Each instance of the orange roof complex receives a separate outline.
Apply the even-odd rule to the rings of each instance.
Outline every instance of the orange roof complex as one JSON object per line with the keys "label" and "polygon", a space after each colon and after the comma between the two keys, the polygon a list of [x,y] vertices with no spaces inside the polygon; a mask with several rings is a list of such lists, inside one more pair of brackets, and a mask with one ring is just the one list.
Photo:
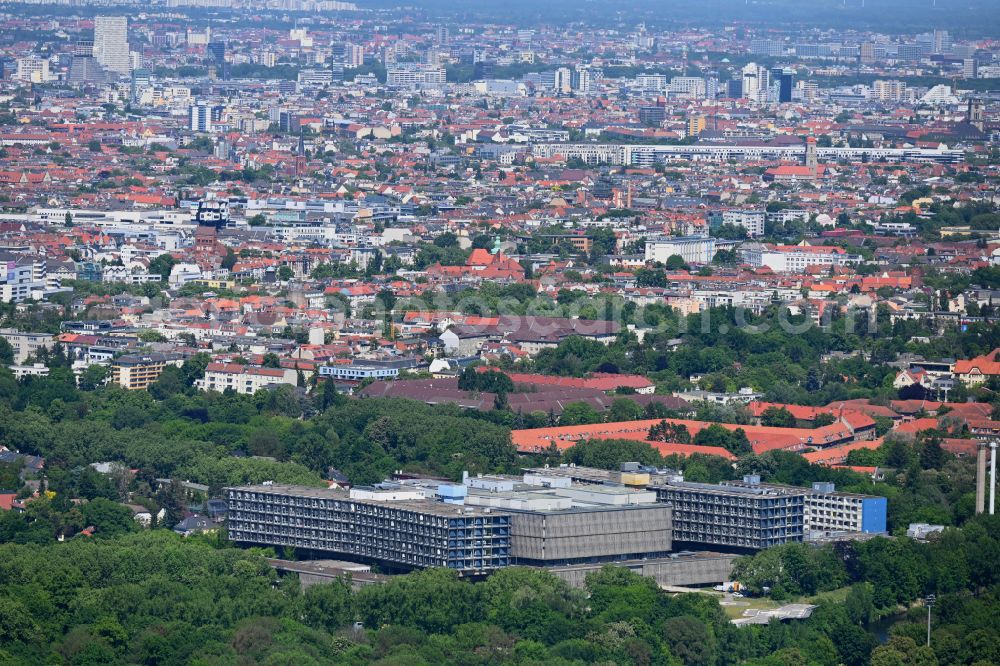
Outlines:
{"label": "orange roof complex", "polygon": [[971,375],[994,376],[1000,375],[1000,364],[997,360],[1000,348],[985,355],[966,360],[957,360],[954,365],[954,374],[959,375]]}
{"label": "orange roof complex", "polygon": [[[583,440],[596,439],[625,439],[647,441],[649,429],[664,419],[648,419],[642,420],[547,428],[512,430],[512,442],[520,453],[533,453],[542,452],[554,445],[559,451],[564,450]],[[801,451],[805,448],[831,446],[854,440],[853,432],[841,422],[813,429],[787,428],[731,424],[717,424],[729,430],[742,429],[746,434],[755,453],[759,454],[770,450],[781,449]],[[679,419],[665,419],[669,423],[685,426],[692,436],[713,423]]]}

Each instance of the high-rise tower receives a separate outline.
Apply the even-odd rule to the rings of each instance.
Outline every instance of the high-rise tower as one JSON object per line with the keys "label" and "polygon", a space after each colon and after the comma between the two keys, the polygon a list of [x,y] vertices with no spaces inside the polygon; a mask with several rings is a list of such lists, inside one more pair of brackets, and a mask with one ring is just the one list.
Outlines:
{"label": "high-rise tower", "polygon": [[131,67],[128,39],[128,19],[124,16],[97,16],[95,20],[95,27],[93,53],[96,60],[109,72],[126,75],[130,73]]}

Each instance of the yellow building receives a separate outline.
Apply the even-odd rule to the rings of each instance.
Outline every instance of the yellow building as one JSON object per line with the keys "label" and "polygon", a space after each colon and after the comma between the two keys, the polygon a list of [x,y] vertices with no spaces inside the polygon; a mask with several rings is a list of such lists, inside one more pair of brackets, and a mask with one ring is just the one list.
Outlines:
{"label": "yellow building", "polygon": [[701,132],[705,130],[706,126],[706,121],[704,116],[698,115],[693,115],[688,117],[687,122],[687,127],[686,132],[687,136],[699,136]]}

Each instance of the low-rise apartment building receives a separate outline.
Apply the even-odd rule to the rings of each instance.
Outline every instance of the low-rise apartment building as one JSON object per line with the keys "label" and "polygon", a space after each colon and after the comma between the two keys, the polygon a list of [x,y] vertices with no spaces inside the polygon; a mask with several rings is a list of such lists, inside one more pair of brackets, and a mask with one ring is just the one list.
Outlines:
{"label": "low-rise apartment building", "polygon": [[14,363],[20,365],[26,362],[29,356],[34,356],[42,347],[51,349],[54,344],[54,336],[44,333],[23,332],[15,329],[0,329],[0,337],[6,340],[12,348]]}
{"label": "low-rise apartment building", "polygon": [[756,267],[766,266],[777,273],[800,273],[811,267],[825,267],[850,265],[859,263],[861,258],[857,255],[850,255],[842,248],[835,246],[819,246],[797,245],[795,246],[784,246],[762,247],[756,252],[751,251],[744,254],[747,262]]}
{"label": "low-rise apartment building", "polygon": [[273,368],[250,366],[234,363],[213,362],[208,365],[203,378],[195,382],[196,387],[202,390],[222,392],[229,389],[242,394],[252,394],[259,390],[275,384],[285,384],[293,386],[297,385],[297,370],[289,368]]}
{"label": "low-rise apartment building", "polygon": [[743,228],[750,237],[755,238],[763,235],[765,230],[765,224],[766,214],[764,210],[747,210],[734,209],[717,212],[710,217],[710,224],[713,228],[722,225],[731,225]]}
{"label": "low-rise apartment building", "polygon": [[132,390],[144,390],[157,380],[167,366],[171,365],[179,367],[183,364],[184,356],[180,354],[166,353],[148,353],[146,354],[127,354],[116,359],[111,366],[111,384],[116,384],[124,388]]}

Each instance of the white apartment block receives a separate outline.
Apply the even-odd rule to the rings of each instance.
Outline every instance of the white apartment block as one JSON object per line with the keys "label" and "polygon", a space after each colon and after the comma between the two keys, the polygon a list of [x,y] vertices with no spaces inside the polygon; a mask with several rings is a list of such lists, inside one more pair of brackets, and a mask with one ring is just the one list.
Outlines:
{"label": "white apartment block", "polygon": [[645,262],[655,262],[666,263],[669,258],[675,255],[679,256],[687,263],[706,264],[710,263],[715,253],[715,239],[707,236],[688,236],[682,237],[654,236],[647,239],[645,245]]}
{"label": "white apartment block", "polygon": [[17,80],[33,83],[43,83],[51,80],[53,77],[50,72],[49,65],[49,60],[34,56],[16,59],[16,71],[13,78]]}
{"label": "white apartment block", "polygon": [[826,246],[776,246],[778,247],[763,250],[759,255],[760,266],[766,266],[778,273],[796,273],[805,271],[809,267],[817,266],[822,267],[839,266],[860,263],[860,257],[856,255],[849,255],[843,248]]}
{"label": "white apartment block", "polygon": [[131,70],[131,58],[128,40],[128,18],[124,16],[96,16],[95,22],[93,56],[108,71],[120,74],[129,74]]}
{"label": "white apartment block", "polygon": [[675,96],[702,99],[706,97],[706,82],[704,78],[700,77],[673,77],[668,87],[668,92]]}
{"label": "white apartment block", "polygon": [[294,369],[284,368],[270,368],[246,366],[235,363],[211,363],[207,366],[204,378],[195,382],[199,389],[209,391],[224,392],[227,388],[242,394],[251,394],[270,385],[277,384],[286,384],[294,387],[297,382],[297,373]]}
{"label": "white apartment block", "polygon": [[0,337],[6,340],[13,349],[13,357],[14,363],[20,365],[25,363],[29,356],[35,355],[42,348],[51,348],[54,343],[54,336],[44,333],[23,332],[15,329],[0,329]]}
{"label": "white apartment block", "polygon": [[906,93],[906,83],[900,80],[875,80],[872,85],[872,97],[882,102],[892,101],[894,102],[903,100]]}
{"label": "white apartment block", "polygon": [[387,87],[395,88],[415,89],[425,87],[443,86],[446,82],[446,74],[444,68],[439,67],[409,64],[400,64],[387,69]]}
{"label": "white apartment block", "polygon": [[723,212],[722,217],[722,223],[741,227],[745,229],[750,237],[758,237],[764,235],[766,215],[764,211],[736,210],[728,210]]}
{"label": "white apartment block", "polygon": [[666,91],[667,85],[667,80],[665,75],[659,74],[641,74],[636,76],[635,83],[636,87],[643,91],[658,92]]}

